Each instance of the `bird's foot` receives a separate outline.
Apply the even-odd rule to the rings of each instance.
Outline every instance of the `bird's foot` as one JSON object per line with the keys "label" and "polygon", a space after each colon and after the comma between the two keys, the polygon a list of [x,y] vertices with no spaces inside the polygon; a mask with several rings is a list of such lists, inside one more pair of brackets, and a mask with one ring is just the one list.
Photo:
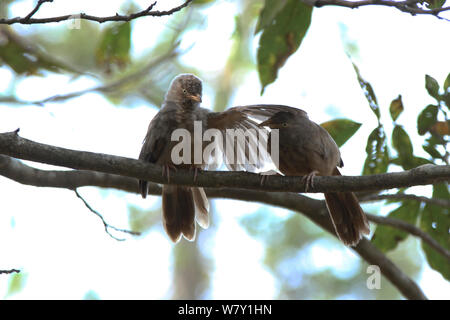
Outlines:
{"label": "bird's foot", "polygon": [[194,170],[194,177],[193,182],[195,183],[197,180],[198,172],[201,171],[202,171],[202,169],[198,167],[190,167],[189,171],[190,169],[190,171],[193,170]]}
{"label": "bird's foot", "polygon": [[177,171],[177,168],[172,164],[164,164],[162,168],[162,175],[163,177],[167,177],[167,182],[170,183],[170,169],[174,169],[172,170]]}
{"label": "bird's foot", "polygon": [[268,171],[260,172],[259,175],[261,176],[260,185],[261,186],[263,186],[264,185],[266,181],[268,176],[273,175],[280,175],[279,173],[274,170],[270,170]]}
{"label": "bird's foot", "polygon": [[319,172],[315,170],[310,173],[302,178],[302,180],[305,184],[305,192],[307,192],[309,188],[314,188],[314,178]]}

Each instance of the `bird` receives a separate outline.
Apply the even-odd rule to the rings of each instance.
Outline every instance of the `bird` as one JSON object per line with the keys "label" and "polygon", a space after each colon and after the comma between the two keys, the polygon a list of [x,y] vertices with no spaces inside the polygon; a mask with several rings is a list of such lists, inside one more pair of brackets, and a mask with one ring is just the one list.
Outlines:
{"label": "bird", "polygon": [[[328,176],[341,176],[339,169],[344,165],[338,146],[335,141],[325,129],[309,119],[307,113],[303,110],[287,106],[277,105],[259,105],[257,106],[247,106],[244,112],[253,117],[266,120],[259,123],[260,126],[278,130],[279,148],[278,159],[274,160],[282,174],[289,176],[303,176],[306,183],[305,192],[313,185],[315,175]],[[371,233],[366,215],[360,206],[357,198],[353,192],[324,192],[326,203],[334,228],[339,239],[347,246],[356,246],[363,235]],[[270,152],[272,133],[270,133],[268,147]]]}
{"label": "bird", "polygon": [[[213,112],[200,106],[202,99],[202,80],[193,74],[180,74],[173,79],[165,96],[160,111],[151,119],[138,159],[162,166],[162,174],[167,177],[168,183],[162,185],[162,218],[164,228],[170,239],[175,243],[179,241],[183,235],[187,240],[194,241],[196,233],[196,227],[195,220],[202,228],[209,228],[209,203],[203,188],[170,184],[170,170],[185,169],[195,169],[194,181],[198,170],[206,169],[208,165],[203,158],[201,163],[196,163],[192,151],[190,163],[175,164],[172,158],[172,150],[177,143],[170,138],[175,129],[183,129],[193,135],[194,129],[194,122],[198,120],[203,131],[210,129],[217,129],[224,136],[230,135],[228,129],[260,130],[256,122],[242,112],[243,108],[234,107],[222,112]],[[243,168],[252,170],[267,160],[263,159],[252,164],[234,162],[235,157],[224,162],[230,170],[238,170]],[[146,198],[148,191],[148,182],[144,180],[139,180],[139,190],[142,198]],[[252,151],[244,145],[237,143],[234,147],[235,152],[239,149],[247,155]],[[200,143],[202,150],[205,145],[203,141],[198,141],[191,139],[191,150],[195,149],[195,144]],[[247,136],[246,141],[257,138],[254,136]]]}

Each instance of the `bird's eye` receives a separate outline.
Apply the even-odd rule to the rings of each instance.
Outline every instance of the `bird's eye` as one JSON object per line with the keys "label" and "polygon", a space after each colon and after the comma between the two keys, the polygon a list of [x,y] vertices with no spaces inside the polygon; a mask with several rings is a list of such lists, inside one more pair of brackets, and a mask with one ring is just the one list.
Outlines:
{"label": "bird's eye", "polygon": [[185,89],[183,89],[183,93],[186,94],[187,92],[187,90]]}
{"label": "bird's eye", "polygon": [[283,127],[287,127],[287,123],[285,122],[283,123],[282,124]]}

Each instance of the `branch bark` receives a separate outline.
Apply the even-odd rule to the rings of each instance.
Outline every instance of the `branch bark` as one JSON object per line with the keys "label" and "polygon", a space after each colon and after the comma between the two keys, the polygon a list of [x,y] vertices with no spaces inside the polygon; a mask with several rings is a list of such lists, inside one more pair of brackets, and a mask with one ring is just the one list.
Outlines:
{"label": "branch bark", "polygon": [[12,25],[13,24],[40,24],[58,22],[75,19],[87,20],[102,23],[109,21],[130,21],[137,18],[149,16],[156,17],[167,16],[179,11],[188,6],[193,0],[187,0],[180,5],[169,10],[165,11],[152,10],[156,4],[156,2],[152,3],[150,6],[143,10],[129,15],[121,15],[116,13],[116,15],[103,17],[94,16],[83,13],[65,15],[61,16],[44,18],[31,18],[39,10],[41,5],[46,2],[51,2],[54,0],[39,0],[34,9],[25,17],[5,18],[0,19],[0,24]]}
{"label": "branch bark", "polygon": [[[39,143],[20,137],[17,131],[0,134],[0,153],[17,158],[75,169],[97,171],[151,181],[157,183],[167,183],[160,166],[129,158],[89,152],[77,151]],[[403,172],[389,173],[366,176],[331,176],[315,177],[314,186],[307,190],[311,193],[319,193],[337,191],[349,191],[378,190],[432,184],[442,181],[450,181],[450,166],[425,165]],[[216,188],[235,188],[277,192],[281,191],[304,192],[306,183],[299,177],[267,176],[265,185],[261,185],[260,175],[246,172],[230,172],[206,171],[198,173],[196,180],[194,181],[192,171],[184,170],[178,170],[170,174],[170,184]]]}
{"label": "branch bark", "polygon": [[[85,186],[95,186],[107,188],[113,188],[135,193],[139,193],[136,179],[121,176],[90,171],[49,171],[32,168],[15,159],[0,155],[0,174],[20,183],[34,186],[66,188],[72,190]],[[208,198],[226,198],[247,201],[255,201],[292,210],[301,213],[335,236],[334,229],[328,215],[324,201],[315,200],[299,194],[284,192],[265,192],[233,188],[205,188]],[[414,281],[405,274],[390,260],[366,239],[363,239],[354,250],[365,260],[370,264],[379,266],[382,274],[408,299],[427,299],[423,293]],[[149,193],[155,195],[161,195],[161,187],[155,183],[149,183]]]}

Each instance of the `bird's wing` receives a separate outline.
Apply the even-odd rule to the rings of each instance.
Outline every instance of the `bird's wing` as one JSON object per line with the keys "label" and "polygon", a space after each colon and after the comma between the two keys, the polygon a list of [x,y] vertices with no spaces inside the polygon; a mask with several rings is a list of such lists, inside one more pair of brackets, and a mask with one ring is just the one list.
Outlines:
{"label": "bird's wing", "polygon": [[239,170],[254,171],[262,167],[265,163],[269,162],[270,157],[265,151],[267,148],[268,131],[264,128],[259,128],[257,123],[247,115],[242,107],[234,107],[222,112],[209,112],[207,115],[207,129],[218,129],[225,140],[221,143],[223,160],[228,169],[235,171]]}
{"label": "bird's wing", "polygon": [[[170,144],[170,138],[171,134],[170,130],[173,126],[174,117],[171,113],[161,110],[150,122],[147,133],[144,139],[140,154],[138,159],[153,163],[157,163],[163,156]],[[139,180],[139,187],[142,197],[145,198],[147,194],[147,181]]]}
{"label": "bird's wing", "polygon": [[152,120],[149,125],[147,133],[144,139],[140,154],[138,159],[154,163],[160,158],[160,157],[165,147],[169,141],[170,134],[167,130],[170,124],[165,122],[170,120],[168,115],[161,112],[159,112]]}
{"label": "bird's wing", "polygon": [[321,126],[317,124],[316,123],[317,126],[320,130],[321,131],[319,135],[322,142],[323,149],[325,154],[325,157],[329,159],[330,162],[331,160],[331,165],[334,167],[343,167],[343,163],[340,152],[339,148],[335,141],[326,129],[325,129]]}
{"label": "bird's wing", "polygon": [[235,107],[237,108],[249,116],[258,120],[264,121],[271,117],[279,112],[289,112],[298,117],[308,117],[306,112],[304,110],[284,105],[264,104],[259,104],[255,105],[251,105]]}

